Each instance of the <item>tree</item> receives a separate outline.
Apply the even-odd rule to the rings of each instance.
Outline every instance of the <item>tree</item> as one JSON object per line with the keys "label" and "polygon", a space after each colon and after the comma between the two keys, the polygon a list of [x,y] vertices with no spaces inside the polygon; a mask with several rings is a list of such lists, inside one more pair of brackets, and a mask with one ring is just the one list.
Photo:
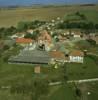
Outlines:
{"label": "tree", "polygon": [[29,33],[25,35],[24,38],[31,38],[32,40],[33,36],[33,35]]}
{"label": "tree", "polygon": [[81,98],[82,94],[80,89],[76,87],[76,90],[75,91],[77,96]]}
{"label": "tree", "polygon": [[98,24],[95,24],[95,28],[98,29]]}
{"label": "tree", "polygon": [[6,28],[2,27],[1,29],[0,27],[0,37],[3,38],[4,37],[4,33]]}
{"label": "tree", "polygon": [[[36,79],[33,84],[34,88],[34,91],[32,96],[32,100],[34,100],[35,97],[36,99],[37,100],[42,96],[46,96],[48,94],[49,90],[49,85],[47,80],[41,79],[43,80],[37,79],[39,80]],[[36,98],[37,97],[39,98]]]}
{"label": "tree", "polygon": [[82,98],[82,94],[81,90],[80,90],[75,82],[73,84],[75,89],[75,93],[77,97]]}
{"label": "tree", "polygon": [[10,47],[8,45],[4,45],[3,49],[4,51],[9,49]]}
{"label": "tree", "polygon": [[28,28],[28,23],[26,22],[21,22],[23,21],[19,22],[17,26],[17,30],[21,32],[24,31],[26,31]]}
{"label": "tree", "polygon": [[57,25],[57,29],[64,29],[66,26],[66,24],[64,23],[60,23]]}
{"label": "tree", "polygon": [[75,15],[80,16],[80,12],[78,10],[75,14]]}
{"label": "tree", "polygon": [[14,27],[12,26],[8,28],[6,28],[4,34],[5,32],[5,36],[10,36],[16,33],[17,31],[18,30]]}
{"label": "tree", "polygon": [[97,45],[96,44],[96,41],[91,39],[87,39],[88,42],[93,46]]}
{"label": "tree", "polygon": [[10,56],[11,55],[5,55],[3,58],[4,63],[5,62],[8,62],[8,60]]}

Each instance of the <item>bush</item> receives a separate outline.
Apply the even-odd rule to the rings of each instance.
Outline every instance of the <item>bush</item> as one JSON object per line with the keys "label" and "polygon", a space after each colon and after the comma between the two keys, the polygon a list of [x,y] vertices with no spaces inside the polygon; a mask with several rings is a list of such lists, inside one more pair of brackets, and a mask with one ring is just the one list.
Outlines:
{"label": "bush", "polygon": [[9,49],[10,47],[8,45],[4,45],[3,49],[4,51]]}
{"label": "bush", "polygon": [[98,64],[98,57],[93,55],[88,55],[88,57],[92,59],[96,64],[97,66]]}
{"label": "bush", "polygon": [[96,45],[96,41],[91,39],[87,39],[87,40],[91,45],[95,46]]}

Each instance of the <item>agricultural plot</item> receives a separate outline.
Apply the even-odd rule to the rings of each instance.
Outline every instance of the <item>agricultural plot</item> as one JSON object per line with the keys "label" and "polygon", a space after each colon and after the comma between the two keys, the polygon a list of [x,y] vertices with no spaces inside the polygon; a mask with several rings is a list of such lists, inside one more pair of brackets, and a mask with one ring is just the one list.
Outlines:
{"label": "agricultural plot", "polygon": [[[90,20],[95,22],[98,22],[98,21],[96,21],[97,19],[98,14],[97,16],[98,10],[97,12],[98,7],[97,5],[92,7],[93,6],[78,6],[74,5],[76,6],[68,6],[52,7],[45,7],[31,8],[33,7],[24,8],[8,9],[1,9],[0,12],[0,27],[3,27],[16,26],[18,22],[22,21],[26,21],[39,20],[44,20],[48,21],[54,19],[58,18],[56,17],[61,17],[62,19],[65,15],[78,11],[80,11],[86,14],[89,21]],[[87,11],[84,11],[85,10]]]}

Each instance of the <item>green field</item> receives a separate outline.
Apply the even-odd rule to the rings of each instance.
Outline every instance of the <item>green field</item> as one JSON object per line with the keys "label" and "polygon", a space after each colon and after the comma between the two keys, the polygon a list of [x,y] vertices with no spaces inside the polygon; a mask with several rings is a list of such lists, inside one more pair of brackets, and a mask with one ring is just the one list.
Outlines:
{"label": "green field", "polygon": [[[25,81],[26,82],[28,83],[29,81],[30,83],[33,77],[34,69],[34,65],[22,65],[8,64],[1,61],[0,64],[1,65],[0,68],[0,84],[3,85],[9,85],[20,82],[20,83]],[[67,65],[65,66],[67,71],[66,72],[69,80],[78,79],[84,79],[93,78],[97,78],[98,74],[98,67],[92,59],[87,57],[88,58],[85,58],[84,64],[74,64],[76,63],[72,64],[73,63],[69,64],[65,64]],[[47,67],[47,65],[43,67],[42,65],[41,72],[41,73],[45,75],[48,79],[53,79],[51,80],[57,81],[55,80],[59,81],[61,80],[62,70],[60,67],[57,69],[56,69],[53,67]]]}
{"label": "green field", "polygon": [[76,79],[74,80],[81,79],[86,79],[93,78],[97,78],[98,74],[97,69],[98,71],[98,67],[94,60],[88,57],[86,57],[83,64],[67,64],[67,73],[69,80],[71,80]]}
{"label": "green field", "polygon": [[98,7],[97,5],[92,7],[93,6],[78,6],[74,5],[76,6],[67,6],[51,7],[42,7],[34,8],[30,7],[22,8],[6,9],[1,9],[0,12],[0,27],[8,27],[14,25],[14,26],[20,21],[24,21],[39,20],[51,20],[56,18],[59,17],[63,18],[65,15],[79,11],[80,11],[86,14],[86,15],[88,19],[88,20],[95,21],[93,22],[98,23],[98,18],[97,20],[98,14]]}
{"label": "green field", "polygon": [[[82,79],[97,78],[98,76],[98,67],[95,61],[93,61],[95,60],[88,57],[85,57],[84,62],[83,64],[71,63],[67,63],[65,64],[66,70],[66,74],[65,72],[66,76],[67,74],[68,80],[77,80],[80,79],[78,80]],[[47,74],[48,78],[54,79],[58,81],[60,81],[61,80],[62,70],[59,65],[58,69],[56,69],[53,67],[42,68],[43,73]]]}
{"label": "green field", "polygon": [[[86,83],[82,83],[77,85],[80,90],[81,90],[82,96],[83,99],[81,100],[98,100],[98,82],[90,82]],[[90,94],[88,94],[89,91]]]}
{"label": "green field", "polygon": [[[0,65],[0,87],[5,86],[11,86],[17,84],[27,84],[31,83],[34,75],[34,65],[24,65],[8,64],[3,62],[1,58]],[[66,64],[67,69],[67,73],[68,77],[70,80],[77,79],[94,78],[96,78],[98,75],[98,67],[95,63],[91,58],[86,57],[85,60],[84,64]],[[50,87],[50,89],[49,96],[45,99],[48,100],[67,100],[76,100],[75,93],[72,86],[68,85],[61,86],[57,85],[57,86]],[[62,71],[60,67],[60,65],[58,69],[52,68],[54,67],[49,67],[46,65],[47,66],[42,66],[40,77],[44,75],[48,78],[53,80],[55,79],[59,81],[61,80],[61,75]],[[0,89],[0,98],[2,98],[2,100],[22,100],[31,100],[30,97],[30,95],[22,94],[11,94],[9,89]],[[97,96],[96,94],[93,94],[91,98],[93,98],[93,96],[96,96],[95,98],[97,98]],[[96,89],[98,88],[94,88]],[[96,91],[98,90],[94,90]],[[96,100],[98,99],[94,99]]]}
{"label": "green field", "polygon": [[[72,85],[57,85],[59,86],[54,86],[50,87],[50,92],[48,96],[43,99],[47,100],[76,100],[75,92],[74,91],[71,86]],[[2,100],[31,100],[30,95],[29,95],[23,94],[25,95],[21,94],[11,94],[9,89],[0,89],[0,98],[2,98]]]}
{"label": "green field", "polygon": [[[70,85],[62,85],[60,86],[59,86],[60,87],[56,89],[56,91],[51,94],[48,100],[76,100],[75,93],[73,89],[72,89]],[[56,87],[57,87],[57,86],[53,86]]]}

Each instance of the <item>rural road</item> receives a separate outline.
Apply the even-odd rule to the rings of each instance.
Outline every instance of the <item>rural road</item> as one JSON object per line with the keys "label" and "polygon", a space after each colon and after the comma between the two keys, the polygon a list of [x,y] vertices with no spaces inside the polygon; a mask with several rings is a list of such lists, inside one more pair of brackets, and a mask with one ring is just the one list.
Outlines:
{"label": "rural road", "polygon": [[75,80],[67,81],[67,83],[74,83],[72,82],[78,83],[82,83],[89,82],[93,82],[98,81],[98,78],[92,78],[94,79],[89,79],[79,80]]}
{"label": "rural road", "polygon": [[[98,78],[92,78],[94,79],[89,79],[77,80],[72,80],[66,82],[68,83],[83,83],[90,82],[94,82],[98,81]],[[58,85],[63,83],[61,82],[52,82],[48,84],[51,86],[54,85]]]}
{"label": "rural road", "polygon": [[[66,82],[68,83],[83,83],[90,82],[94,82],[98,81],[98,78],[92,78],[94,79],[89,79],[77,80],[72,80]],[[58,85],[62,84],[62,82],[58,81],[60,82],[50,82],[49,85],[51,86]],[[1,86],[0,88],[3,89],[10,89],[12,87],[10,86]]]}

